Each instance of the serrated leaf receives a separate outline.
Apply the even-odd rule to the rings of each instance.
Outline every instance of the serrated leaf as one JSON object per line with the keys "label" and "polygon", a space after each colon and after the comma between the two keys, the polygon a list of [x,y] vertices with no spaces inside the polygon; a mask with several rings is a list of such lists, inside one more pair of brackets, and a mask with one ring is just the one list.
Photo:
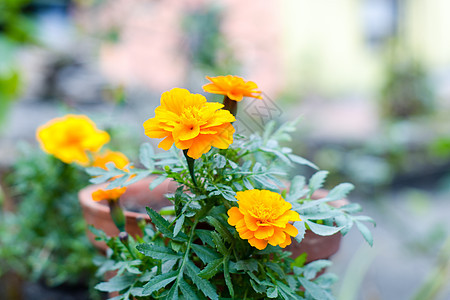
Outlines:
{"label": "serrated leaf", "polygon": [[185,215],[183,213],[177,220],[175,223],[173,234],[174,237],[176,237],[180,231],[184,223],[185,219]]}
{"label": "serrated leaf", "polygon": [[214,300],[218,300],[220,298],[219,297],[213,285],[208,281],[200,277],[199,276],[200,269],[199,268],[195,266],[195,264],[190,261],[188,261],[186,265],[187,274],[200,291],[207,297]]}
{"label": "serrated leaf", "polygon": [[320,259],[322,260],[317,260],[312,262],[308,264],[304,267],[304,277],[309,280],[313,280],[316,276],[319,271],[332,265],[332,262],[328,260]]}
{"label": "serrated leaf", "polygon": [[245,177],[243,179],[243,183],[247,190],[248,189],[254,189],[254,188],[250,181]]}
{"label": "serrated leaf", "polygon": [[211,278],[220,271],[222,263],[223,263],[223,258],[219,258],[219,259],[214,260],[207,264],[207,265],[198,275],[203,278],[208,280],[209,279]]}
{"label": "serrated leaf", "polygon": [[295,237],[296,241],[300,243],[303,240],[306,230],[305,222],[303,220],[301,221],[297,221],[293,223],[293,226],[298,229],[298,233]]}
{"label": "serrated leaf", "polygon": [[223,169],[225,166],[227,161],[225,157],[224,156],[219,154],[215,154],[213,158],[214,160],[214,167],[218,169]]}
{"label": "serrated leaf", "polygon": [[332,199],[333,201],[338,200],[345,198],[348,194],[348,193],[354,189],[354,185],[349,183],[343,183],[338,185],[331,190],[326,197],[329,199]]}
{"label": "serrated leaf", "polygon": [[214,248],[215,246],[213,239],[211,236],[211,232],[210,230],[196,229],[195,231],[203,243],[204,244]]}
{"label": "serrated leaf", "polygon": [[224,274],[225,282],[228,288],[231,298],[235,298],[233,297],[235,296],[232,282],[229,270],[229,261],[228,257],[226,257],[223,264],[224,268]]}
{"label": "serrated leaf", "polygon": [[136,249],[140,252],[146,256],[151,257],[155,259],[168,260],[180,259],[182,257],[181,255],[176,253],[170,249],[166,247],[157,246],[155,245],[149,244],[145,243],[147,244],[140,244],[136,246]]}
{"label": "serrated leaf", "polygon": [[323,225],[308,221],[309,220],[305,220],[311,230],[312,231],[317,234],[323,236],[329,236],[334,234],[340,231],[343,227],[336,227]]}
{"label": "serrated leaf", "polygon": [[206,264],[211,262],[219,258],[219,256],[217,253],[210,249],[205,246],[194,244],[192,244],[191,247],[195,254]]}
{"label": "serrated leaf", "polygon": [[191,285],[190,285],[183,279],[181,279],[178,284],[181,291],[185,298],[186,299],[197,299],[198,297],[195,291],[195,290],[192,289]]}
{"label": "serrated leaf", "polygon": [[293,162],[301,165],[305,165],[310,167],[316,170],[319,170],[319,167],[310,161],[300,156],[293,154],[288,154],[289,159]]}
{"label": "serrated leaf", "polygon": [[148,143],[145,143],[141,145],[139,153],[139,157],[140,161],[145,167],[151,171],[155,170],[154,169],[154,154],[155,154],[152,146]]}
{"label": "serrated leaf", "polygon": [[375,226],[376,226],[376,222],[370,217],[366,216],[353,216],[353,219],[358,221],[369,222],[373,224]]}
{"label": "serrated leaf", "polygon": [[131,177],[130,175],[130,179],[124,184],[124,186],[128,186],[141,180],[147,177],[151,174],[149,171],[138,171],[140,172],[135,172],[132,174],[136,176]]}
{"label": "serrated leaf", "polygon": [[267,297],[270,298],[277,298],[278,296],[278,291],[277,287],[269,287],[267,290]]}
{"label": "serrated leaf", "polygon": [[173,271],[168,273],[159,275],[153,278],[147,283],[142,287],[144,288],[142,292],[145,295],[150,295],[154,292],[160,290],[160,289],[165,287],[176,279],[178,275],[178,271]]}
{"label": "serrated leaf", "polygon": [[247,260],[241,260],[236,262],[235,268],[238,270],[242,270],[252,272],[257,272],[258,270],[258,262],[254,259],[249,259]]}
{"label": "serrated leaf", "polygon": [[302,277],[299,277],[298,279],[301,285],[305,288],[306,292],[310,294],[313,299],[318,300],[334,300],[334,298],[327,292],[319,286],[313,282],[310,281]]}
{"label": "serrated leaf", "polygon": [[363,236],[364,238],[370,246],[373,246],[373,238],[371,233],[369,229],[362,223],[358,221],[355,221],[355,223],[358,229]]}
{"label": "serrated leaf", "polygon": [[311,194],[318,189],[320,189],[323,185],[328,174],[328,171],[326,171],[322,170],[317,172],[310,178],[309,185],[311,192],[310,190],[310,194]]}
{"label": "serrated leaf", "polygon": [[211,216],[207,216],[206,219],[207,219],[209,224],[213,226],[217,232],[219,232],[222,237],[229,242],[232,243],[234,239],[232,234],[229,231],[220,221],[215,218]]}
{"label": "serrated leaf", "polygon": [[121,291],[129,287],[135,283],[136,277],[135,275],[124,275],[122,276],[116,276],[111,279],[107,282],[103,282],[96,285],[95,288],[100,291],[107,292],[112,292]]}
{"label": "serrated leaf", "polygon": [[85,168],[85,172],[86,171],[88,175],[93,176],[97,176],[104,175],[108,173],[109,173],[109,171],[99,167],[88,167],[90,168]]}
{"label": "serrated leaf", "polygon": [[170,223],[165,219],[158,213],[151,208],[147,207],[146,208],[147,212],[152,222],[156,227],[164,236],[169,237],[173,237],[173,234],[169,227],[170,227]]}
{"label": "serrated leaf", "polygon": [[125,182],[129,179],[130,176],[127,174],[125,174],[111,181],[110,182],[107,186],[106,189],[108,190],[113,189],[124,186]]}
{"label": "serrated leaf", "polygon": [[226,247],[222,238],[217,232],[213,231],[211,233],[215,246],[219,252],[223,255],[226,255],[228,251],[227,247]]}
{"label": "serrated leaf", "polygon": [[158,178],[153,179],[149,186],[149,189],[152,190],[155,188],[165,180],[168,178],[164,175],[161,175],[157,177]]}
{"label": "serrated leaf", "polygon": [[359,212],[363,211],[362,210],[361,205],[357,203],[350,203],[340,207],[339,209],[348,213],[351,214]]}

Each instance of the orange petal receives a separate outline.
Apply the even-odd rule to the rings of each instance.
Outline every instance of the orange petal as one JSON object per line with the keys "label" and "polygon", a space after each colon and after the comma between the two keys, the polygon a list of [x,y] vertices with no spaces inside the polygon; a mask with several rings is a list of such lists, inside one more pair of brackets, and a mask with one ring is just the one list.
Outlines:
{"label": "orange petal", "polygon": [[258,230],[259,227],[257,223],[258,219],[257,219],[252,216],[248,214],[247,213],[244,217],[245,222],[248,229],[252,231],[254,231]]}
{"label": "orange petal", "polygon": [[274,234],[274,227],[272,226],[260,226],[254,233],[255,238],[262,239],[266,239],[270,237]]}
{"label": "orange petal", "polygon": [[255,238],[251,238],[253,239],[249,239],[248,241],[250,245],[260,250],[261,250],[265,249],[268,243],[268,241],[266,240],[262,240]]}
{"label": "orange petal", "polygon": [[298,229],[292,225],[288,223],[287,222],[285,229],[284,227],[283,231],[291,236],[296,237],[298,233]]}
{"label": "orange petal", "polygon": [[241,221],[244,217],[244,216],[239,210],[237,207],[233,207],[229,209],[227,213],[229,217],[228,219],[228,223],[233,226],[237,226],[236,225],[240,219]]}
{"label": "orange petal", "polygon": [[272,246],[276,246],[280,244],[285,242],[286,238],[286,236],[284,232],[280,229],[278,228],[274,228],[274,234],[268,239],[268,243],[272,245]]}

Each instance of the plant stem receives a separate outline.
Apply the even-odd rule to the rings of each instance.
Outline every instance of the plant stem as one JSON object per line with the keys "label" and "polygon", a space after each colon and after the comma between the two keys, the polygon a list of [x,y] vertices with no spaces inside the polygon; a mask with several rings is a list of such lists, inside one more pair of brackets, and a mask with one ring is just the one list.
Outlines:
{"label": "plant stem", "polygon": [[198,185],[195,176],[194,169],[195,159],[194,159],[187,155],[188,149],[184,149],[186,150],[183,150],[184,155],[185,155],[188,166],[189,172],[191,176],[194,185],[197,189]]}
{"label": "plant stem", "polygon": [[224,108],[222,109],[228,110],[235,118],[237,114],[237,101],[232,100],[225,95],[223,100]]}

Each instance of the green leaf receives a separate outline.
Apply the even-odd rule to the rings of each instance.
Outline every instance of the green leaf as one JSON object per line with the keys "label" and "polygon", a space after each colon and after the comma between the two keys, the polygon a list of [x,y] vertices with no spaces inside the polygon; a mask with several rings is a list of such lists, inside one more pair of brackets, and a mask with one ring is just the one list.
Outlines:
{"label": "green leaf", "polygon": [[153,171],[154,169],[154,151],[152,147],[149,143],[145,143],[141,145],[140,150],[139,157],[140,161],[148,170]]}
{"label": "green leaf", "polygon": [[223,169],[225,166],[227,161],[225,157],[224,156],[219,154],[215,154],[213,157],[214,162],[214,166],[212,167],[219,169]]}
{"label": "green leaf", "polygon": [[324,236],[329,236],[334,234],[340,231],[343,227],[339,227],[329,226],[319,224],[305,220],[305,221],[313,232],[319,235]]}
{"label": "green leaf", "polygon": [[186,299],[197,299],[198,297],[195,291],[195,290],[192,289],[191,285],[188,284],[184,279],[180,279],[179,283],[179,287],[181,291],[185,298]]}
{"label": "green leaf", "polygon": [[322,260],[317,260],[312,262],[308,264],[304,267],[304,277],[309,280],[310,280],[314,279],[319,271],[332,265],[332,262],[328,260],[320,259]]}
{"label": "green leaf", "polygon": [[334,200],[332,201],[339,200],[345,198],[348,194],[348,193],[354,189],[354,185],[349,183],[343,183],[338,185],[330,191],[326,197],[326,198],[330,199]]}
{"label": "green leaf", "polygon": [[352,218],[356,221],[370,222],[371,223],[375,226],[376,226],[376,222],[371,218],[367,216],[355,216]]}
{"label": "green leaf", "polygon": [[360,231],[364,238],[370,246],[373,246],[373,238],[371,233],[369,229],[362,223],[358,221],[355,221],[355,223],[359,231]]}
{"label": "green leaf", "polygon": [[173,236],[176,237],[180,231],[184,223],[185,219],[185,215],[183,213],[177,220],[174,227]]}
{"label": "green leaf", "polygon": [[203,278],[208,280],[209,279],[211,278],[219,272],[221,268],[221,266],[223,262],[223,258],[219,258],[210,262],[198,275]]}
{"label": "green leaf", "polygon": [[310,194],[311,194],[318,189],[320,189],[323,185],[328,174],[328,171],[318,171],[310,178],[309,185],[311,192],[310,190]]}
{"label": "green leaf", "polygon": [[295,258],[294,262],[291,263],[291,268],[296,267],[300,268],[303,267],[307,259],[307,253],[305,252]]}
{"label": "green leaf", "polygon": [[169,237],[173,237],[173,234],[170,228],[170,223],[165,219],[158,213],[151,208],[147,207],[146,208],[147,212],[152,222],[156,227],[164,236]]}
{"label": "green leaf", "polygon": [[206,264],[211,262],[219,258],[219,256],[218,254],[207,247],[205,246],[194,244],[192,244],[191,247],[192,249],[199,258]]}
{"label": "green leaf", "polygon": [[235,296],[232,282],[231,277],[229,270],[229,257],[226,257],[223,264],[224,268],[224,274],[225,282],[228,288],[230,294],[233,299]]}
{"label": "green leaf", "polygon": [[305,184],[306,180],[303,176],[297,175],[292,179],[289,190],[288,196],[286,197],[286,201],[291,202],[295,201],[306,195],[309,189],[305,189]]}
{"label": "green leaf", "polygon": [[235,267],[238,270],[242,270],[252,272],[257,272],[258,270],[258,264],[257,260],[253,259],[250,259],[246,260],[241,260],[236,262]]}
{"label": "green leaf", "polygon": [[95,288],[100,291],[105,292],[112,292],[121,291],[127,288],[128,288],[134,284],[136,280],[136,275],[124,275],[122,276],[116,276],[107,282],[103,282],[96,285]]}
{"label": "green leaf", "polygon": [[165,287],[176,279],[178,275],[178,271],[173,271],[168,273],[159,275],[153,278],[147,283],[142,287],[144,288],[142,292],[145,295],[150,295],[155,291],[157,291]]}
{"label": "green leaf", "polygon": [[164,175],[161,175],[159,176],[152,181],[149,186],[149,189],[152,190],[155,188],[160,184],[166,179],[168,178]]}
{"label": "green leaf", "polygon": [[137,172],[133,170],[132,174],[136,175],[135,176],[128,180],[124,185],[124,186],[128,186],[143,179],[147,177],[152,173],[148,171],[137,171]]}
{"label": "green leaf", "polygon": [[187,275],[191,278],[193,282],[202,293],[207,297],[214,300],[218,300],[220,298],[219,297],[213,285],[208,281],[200,277],[199,276],[200,270],[199,268],[195,266],[195,264],[190,261],[188,261],[186,265],[187,266],[186,271],[187,271]]}
{"label": "green leaf", "polygon": [[269,287],[267,290],[267,297],[270,298],[277,298],[278,296],[278,289],[275,285],[275,287]]}
{"label": "green leaf", "polygon": [[363,211],[362,210],[361,205],[357,203],[350,203],[340,207],[339,209],[348,213],[351,214],[359,212]]}
{"label": "green leaf", "polygon": [[227,241],[231,243],[234,241],[233,235],[229,232],[229,231],[220,221],[215,218],[211,216],[207,216],[208,223],[214,227],[217,232],[219,232],[222,237]]}
{"label": "green leaf", "polygon": [[303,239],[306,231],[305,221],[303,220],[301,221],[297,221],[293,223],[293,225],[296,229],[297,227],[298,233],[296,237],[295,236],[296,241],[300,243]]}
{"label": "green leaf", "polygon": [[299,277],[298,279],[301,285],[305,288],[306,292],[310,294],[313,299],[318,300],[334,300],[334,298],[327,292],[322,288],[313,282],[310,281],[302,277]]}
{"label": "green leaf", "polygon": [[302,165],[306,165],[316,170],[319,170],[319,167],[310,161],[304,158],[294,154],[288,154],[289,159],[293,162]]}
{"label": "green leaf", "polygon": [[155,259],[168,260],[180,259],[182,257],[181,255],[176,253],[170,249],[166,247],[163,247],[150,244],[146,243],[147,244],[140,244],[136,246],[136,249],[140,252],[146,256],[151,257]]}
{"label": "green leaf", "polygon": [[213,239],[211,235],[211,231],[209,230],[199,229],[195,229],[196,233],[199,237],[203,243],[203,244],[208,245],[214,248],[215,246]]}
{"label": "green leaf", "polygon": [[169,228],[171,224],[158,213],[152,209],[148,207],[146,207],[147,212],[152,222],[161,233],[165,236],[174,240],[175,241],[185,242],[189,239],[185,233],[181,232],[178,233],[177,236],[174,236],[172,230]]}
{"label": "green leaf", "polygon": [[223,255],[227,255],[228,250],[224,243],[223,239],[221,237],[217,232],[213,231],[211,233],[215,246],[219,252]]}

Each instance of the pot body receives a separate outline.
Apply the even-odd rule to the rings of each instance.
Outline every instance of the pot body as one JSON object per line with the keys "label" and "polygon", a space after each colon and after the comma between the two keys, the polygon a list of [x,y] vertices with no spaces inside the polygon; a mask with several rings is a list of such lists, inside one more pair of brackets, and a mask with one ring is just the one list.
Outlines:
{"label": "pot body", "polygon": [[[125,229],[127,233],[133,236],[137,235],[142,236],[142,232],[138,225],[138,220],[143,219],[150,223],[151,220],[145,211],[146,206],[158,211],[163,207],[173,205],[164,195],[168,193],[174,193],[176,186],[175,182],[170,180],[166,180],[152,190],[149,189],[149,185],[157,176],[151,176],[128,186],[127,190],[120,199],[120,203],[124,210],[126,221]],[[80,191],[78,196],[86,223],[105,232],[109,236],[117,236],[119,232],[110,215],[110,210],[106,200],[97,202],[92,199],[92,193],[100,188],[105,188],[106,184],[100,185],[92,185],[85,188]],[[91,231],[87,230],[88,237],[95,247],[105,253],[107,247],[105,243],[95,240],[95,236]]]}

